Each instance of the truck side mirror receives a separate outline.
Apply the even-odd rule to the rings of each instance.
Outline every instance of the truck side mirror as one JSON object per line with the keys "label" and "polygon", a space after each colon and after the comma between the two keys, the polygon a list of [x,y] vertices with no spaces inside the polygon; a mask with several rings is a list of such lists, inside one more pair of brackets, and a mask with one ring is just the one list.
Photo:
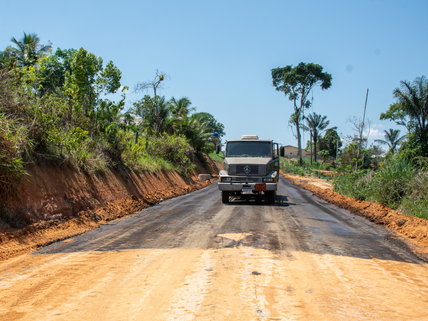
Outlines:
{"label": "truck side mirror", "polygon": [[284,149],[284,147],[280,147],[280,156],[283,157],[285,156]]}

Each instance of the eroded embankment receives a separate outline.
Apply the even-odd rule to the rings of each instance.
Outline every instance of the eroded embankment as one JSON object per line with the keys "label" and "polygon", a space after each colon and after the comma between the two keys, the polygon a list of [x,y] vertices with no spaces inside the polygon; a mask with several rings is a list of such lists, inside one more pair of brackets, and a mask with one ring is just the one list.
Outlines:
{"label": "eroded embankment", "polygon": [[339,194],[329,189],[316,186],[312,184],[308,184],[304,182],[300,182],[296,178],[286,174],[281,171],[281,175],[291,181],[296,185],[310,191],[318,197],[330,203],[347,210],[354,214],[368,218],[371,221],[384,226],[399,233],[401,235],[411,240],[416,246],[413,250],[419,255],[428,259],[428,221],[420,218],[410,216],[406,216],[394,210],[376,203],[365,201],[361,201],[345,196]]}
{"label": "eroded embankment", "polygon": [[94,211],[90,210],[82,211],[72,217],[38,222],[30,225],[24,228],[4,233],[0,233],[0,260],[4,260],[36,249],[51,243],[57,241],[77,235],[93,229],[112,220],[120,218],[128,214],[134,213],[164,200],[189,193],[205,187],[211,184],[216,179],[212,179],[208,181],[183,187],[169,188],[152,192],[146,193],[140,196],[134,195],[130,198],[111,203]]}
{"label": "eroded embankment", "polygon": [[217,164],[207,157],[205,166],[196,161],[197,167],[192,176],[185,178],[174,172],[165,171],[137,173],[130,171],[125,168],[113,169],[99,175],[90,175],[65,167],[43,165],[35,166],[29,169],[30,174],[29,179],[21,184],[19,198],[3,201],[3,208],[7,210],[8,222],[0,221],[0,261],[38,248],[47,244],[85,232],[107,222],[135,212],[166,199],[186,194],[209,185],[213,180],[201,183],[198,178],[198,174],[209,173],[213,177],[217,177],[218,171]]}

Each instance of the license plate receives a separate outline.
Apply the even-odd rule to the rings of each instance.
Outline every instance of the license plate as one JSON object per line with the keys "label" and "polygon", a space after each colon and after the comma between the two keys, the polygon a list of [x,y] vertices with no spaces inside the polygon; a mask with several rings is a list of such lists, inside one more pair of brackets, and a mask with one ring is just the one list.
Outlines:
{"label": "license plate", "polygon": [[242,193],[252,193],[252,188],[250,187],[246,187],[242,188]]}
{"label": "license plate", "polygon": [[264,184],[256,184],[255,186],[255,190],[258,191],[266,191],[266,185]]}

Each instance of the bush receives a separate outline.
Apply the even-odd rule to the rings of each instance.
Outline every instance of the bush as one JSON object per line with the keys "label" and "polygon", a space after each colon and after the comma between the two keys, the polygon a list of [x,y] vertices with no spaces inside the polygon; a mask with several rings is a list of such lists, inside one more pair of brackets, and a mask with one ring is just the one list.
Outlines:
{"label": "bush", "polygon": [[360,171],[355,171],[345,176],[338,176],[334,179],[333,183],[335,192],[354,198],[358,200],[365,200],[369,198],[371,194],[371,184],[373,173],[372,171],[364,170],[358,170]]}
{"label": "bush", "polygon": [[15,195],[17,192],[17,183],[28,174],[24,166],[25,164],[22,158],[28,147],[31,148],[31,143],[26,134],[27,132],[25,127],[19,125],[19,123],[7,117],[3,114],[0,114],[0,195],[0,199],[4,200],[11,196]]}
{"label": "bush", "polygon": [[109,164],[109,159],[103,154],[102,149],[103,143],[100,138],[96,139],[91,139],[88,132],[80,128],[81,127],[72,128],[67,131],[63,128],[58,129],[54,127],[49,131],[46,132],[46,138],[45,147],[49,155],[56,156],[60,159],[78,170],[82,170],[88,173],[93,173],[99,171],[105,171]]}
{"label": "bush", "polygon": [[398,157],[393,157],[387,160],[382,167],[377,170],[371,183],[372,187],[372,193],[370,200],[377,202],[395,209],[398,207],[405,195],[408,189],[408,185],[413,179],[415,175],[415,169],[413,164],[408,158],[396,156]]}
{"label": "bush", "polygon": [[418,217],[428,219],[428,172],[419,172],[407,186],[406,194],[400,206],[399,205],[399,210],[404,214]]}
{"label": "bush", "polygon": [[165,134],[159,137],[150,137],[148,140],[148,153],[153,156],[162,158],[173,164],[175,164],[178,166],[178,170],[182,175],[187,175],[194,170],[195,166],[192,162],[191,159],[193,153],[193,149],[189,144],[184,136],[174,135],[169,135]]}
{"label": "bush", "polygon": [[145,146],[146,144],[146,138],[141,138],[136,145],[135,140],[135,136],[127,131],[126,136],[127,144],[122,154],[122,158],[124,165],[136,172],[143,171],[147,170],[151,172],[155,172],[159,170],[179,170],[178,166],[171,163],[162,158],[152,155],[147,154]]}

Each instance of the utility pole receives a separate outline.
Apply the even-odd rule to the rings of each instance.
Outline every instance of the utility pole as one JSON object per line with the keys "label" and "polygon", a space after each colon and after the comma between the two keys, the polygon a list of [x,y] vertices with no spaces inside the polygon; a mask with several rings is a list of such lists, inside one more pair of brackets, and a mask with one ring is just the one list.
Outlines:
{"label": "utility pole", "polygon": [[337,163],[338,155],[338,144],[339,138],[337,139],[336,150],[336,161]]}
{"label": "utility pole", "polygon": [[310,150],[311,164],[312,166],[312,130],[310,130]]}
{"label": "utility pole", "polygon": [[364,127],[366,110],[367,103],[369,90],[368,88],[366,94],[365,105],[364,110],[362,123],[360,127],[359,139],[357,156],[356,169],[357,171],[358,167],[358,162],[360,154],[360,150],[361,148],[363,131]]}

